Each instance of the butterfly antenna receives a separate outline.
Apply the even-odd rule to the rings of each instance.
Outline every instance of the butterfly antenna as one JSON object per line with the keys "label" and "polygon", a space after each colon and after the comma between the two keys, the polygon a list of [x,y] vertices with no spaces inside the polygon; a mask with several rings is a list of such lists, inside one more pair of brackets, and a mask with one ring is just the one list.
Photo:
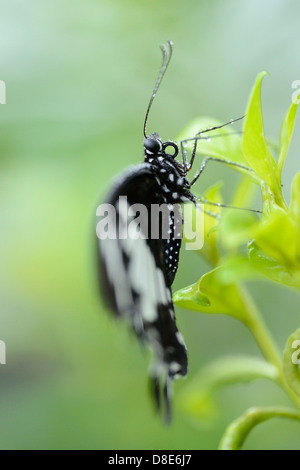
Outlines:
{"label": "butterfly antenna", "polygon": [[171,59],[173,51],[173,45],[172,41],[167,41],[168,48],[164,45],[160,46],[163,54],[163,58],[161,67],[149,102],[145,117],[144,126],[144,135],[145,139],[147,137],[146,133],[146,129],[149,113],[154,99],[158,89],[161,83],[165,73],[167,69]]}

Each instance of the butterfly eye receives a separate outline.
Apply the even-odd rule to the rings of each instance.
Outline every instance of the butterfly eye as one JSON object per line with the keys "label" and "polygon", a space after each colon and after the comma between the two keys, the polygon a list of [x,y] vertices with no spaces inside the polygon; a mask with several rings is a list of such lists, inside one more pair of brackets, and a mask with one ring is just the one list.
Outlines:
{"label": "butterfly eye", "polygon": [[144,147],[145,149],[153,154],[157,154],[161,149],[161,144],[158,140],[151,138],[146,138],[144,141]]}

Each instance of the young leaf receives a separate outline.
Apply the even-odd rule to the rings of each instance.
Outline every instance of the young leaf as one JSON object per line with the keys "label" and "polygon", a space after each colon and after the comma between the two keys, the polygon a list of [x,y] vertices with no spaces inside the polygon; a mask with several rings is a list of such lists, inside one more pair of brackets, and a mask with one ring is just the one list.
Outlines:
{"label": "young leaf", "polygon": [[260,248],[256,244],[254,239],[248,245],[248,262],[252,269],[257,271],[257,278],[259,274],[260,274],[276,282],[287,286],[294,287],[300,287],[300,272],[296,270],[289,270],[286,265],[282,264],[276,259],[269,256]]}
{"label": "young leaf", "polygon": [[[294,221],[296,225],[296,236],[297,240],[300,240],[300,172],[298,172],[295,176],[292,183],[292,188],[291,201],[290,205],[289,212]],[[298,263],[300,263],[300,243],[298,243],[298,251],[297,249],[298,257]]]}
{"label": "young leaf", "polygon": [[[210,215],[207,211],[209,211],[216,215],[220,215],[221,211],[221,207],[214,206],[210,206],[205,204],[204,207],[205,211],[204,218],[204,242],[203,246],[201,250],[201,255],[213,266],[217,266],[219,262],[221,256],[219,246],[219,234],[218,230],[214,230],[218,227],[219,222],[218,219]],[[222,183],[219,182],[207,189],[203,196],[204,199],[210,202],[215,203],[223,203],[222,196],[220,190]]]}
{"label": "young leaf", "polygon": [[253,280],[262,279],[263,277],[262,273],[256,268],[246,256],[239,255],[235,256],[230,254],[228,257],[222,259],[222,269],[218,273],[219,279],[225,286],[228,282],[230,284],[240,282],[245,282]]}
{"label": "young leaf", "polygon": [[173,295],[173,301],[179,306],[186,309],[204,312],[213,313],[219,313],[217,307],[211,307],[211,303],[207,296],[206,296],[200,292],[198,283],[188,286],[177,291]]}
{"label": "young leaf", "polygon": [[234,194],[231,201],[231,205],[234,206],[244,208],[253,208],[253,203],[255,192],[257,189],[257,185],[252,183],[254,182],[247,176],[243,176],[235,189]]}
{"label": "young leaf", "polygon": [[[203,133],[200,140],[197,143],[197,154],[219,158],[246,165],[247,164],[241,148],[241,136],[236,132],[230,128],[230,124],[220,129]],[[199,131],[208,129],[208,128],[222,125],[223,123],[213,118],[205,117],[201,117],[194,120],[186,126],[180,134],[176,138],[177,142],[189,138],[193,138]],[[190,141],[187,148],[189,153],[190,153],[193,147],[193,141]]]}
{"label": "young leaf", "polygon": [[[198,252],[213,266],[216,266],[219,262],[220,256],[218,244],[218,231],[217,229],[219,221],[215,216],[221,215],[221,207],[205,204],[201,207],[195,207],[192,203],[190,206],[191,211],[185,211],[184,216],[185,222],[183,226],[183,241],[188,242],[189,241],[187,237],[188,233],[184,231],[187,226],[191,232],[195,234],[197,227],[203,226],[203,245]],[[220,190],[222,183],[217,183],[212,186],[203,194],[202,198],[212,203],[221,203],[223,202]]]}
{"label": "young leaf", "polygon": [[285,265],[281,264],[273,258],[269,257],[256,245],[253,239],[248,246],[248,258],[242,255],[230,256],[222,259],[222,268],[218,272],[219,281],[225,285],[233,283],[267,279],[291,287],[300,287],[300,271],[289,271]]}
{"label": "young leaf", "polygon": [[288,270],[293,269],[296,265],[296,261],[298,249],[299,241],[297,237],[296,227],[295,223],[288,213],[280,207],[274,204],[269,214],[265,217],[264,217],[262,222],[258,227],[255,234],[255,242],[268,256],[273,258],[278,261],[279,264],[283,264]]}
{"label": "young leaf", "polygon": [[280,185],[279,170],[265,139],[261,106],[261,84],[266,72],[261,72],[257,78],[251,93],[247,109],[244,127],[244,131],[242,144],[242,148],[247,161],[261,179],[267,183],[275,194],[281,193]]}
{"label": "young leaf", "polygon": [[253,213],[244,211],[245,212],[234,210],[227,210],[225,214],[223,215],[220,226],[220,235],[223,245],[228,249],[233,249],[247,243],[249,239],[254,237],[258,226],[259,220],[257,216]]}
{"label": "young leaf", "polygon": [[221,268],[217,268],[202,276],[197,283],[176,292],[173,297],[175,303],[181,307],[205,313],[218,314],[227,314],[243,321],[244,319],[245,310],[244,297],[237,284],[221,284],[218,273]]}
{"label": "young leaf", "polygon": [[280,174],[281,174],[284,163],[288,150],[293,131],[298,106],[298,102],[293,102],[290,107],[282,123],[280,137],[280,144],[278,160],[278,166]]}

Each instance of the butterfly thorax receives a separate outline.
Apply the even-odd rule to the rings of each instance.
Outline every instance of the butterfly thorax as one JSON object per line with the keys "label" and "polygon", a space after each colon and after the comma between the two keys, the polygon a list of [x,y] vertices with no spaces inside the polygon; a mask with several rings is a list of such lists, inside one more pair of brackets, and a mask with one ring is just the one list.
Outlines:
{"label": "butterfly thorax", "polygon": [[[169,203],[194,201],[194,197],[190,191],[190,184],[181,165],[175,159],[178,154],[178,147],[173,141],[162,142],[158,134],[154,133],[144,140],[144,148],[145,162],[152,166],[164,200]],[[168,153],[172,150],[167,150],[172,148],[174,153]]]}

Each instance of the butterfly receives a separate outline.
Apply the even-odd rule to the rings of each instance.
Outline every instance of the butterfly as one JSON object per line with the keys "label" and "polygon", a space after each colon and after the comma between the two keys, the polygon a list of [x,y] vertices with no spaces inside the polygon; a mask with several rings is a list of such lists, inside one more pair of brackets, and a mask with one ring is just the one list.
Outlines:
{"label": "butterfly", "polygon": [[[152,103],[172,56],[173,44],[169,40],[166,46],[162,46],[163,59],[161,67],[146,113],[144,125],[144,162],[129,168],[116,180],[99,211],[100,221],[97,225],[100,285],[103,299],[116,316],[123,318],[128,322],[141,342],[152,349],[154,357],[150,375],[153,393],[158,410],[165,409],[165,420],[170,423],[171,415],[170,403],[173,380],[188,373],[188,363],[187,348],[182,335],[177,328],[172,295],[172,286],[178,266],[182,234],[182,218],[180,203],[190,203],[197,204],[197,199],[191,191],[192,186],[204,170],[204,163],[192,181],[187,180],[187,173],[191,168],[195,157],[197,141],[200,137],[200,132],[193,137],[194,144],[191,158],[188,164],[184,145],[185,141],[180,141],[180,147],[173,141],[163,141],[157,133],[146,134],[146,127],[149,113]],[[165,207],[165,211],[153,217],[152,207]],[[176,159],[181,149],[182,163]],[[166,236],[162,236],[163,224],[166,228]],[[152,235],[158,227],[158,236]],[[206,132],[224,125],[202,131]],[[142,208],[146,209],[141,218]]]}

